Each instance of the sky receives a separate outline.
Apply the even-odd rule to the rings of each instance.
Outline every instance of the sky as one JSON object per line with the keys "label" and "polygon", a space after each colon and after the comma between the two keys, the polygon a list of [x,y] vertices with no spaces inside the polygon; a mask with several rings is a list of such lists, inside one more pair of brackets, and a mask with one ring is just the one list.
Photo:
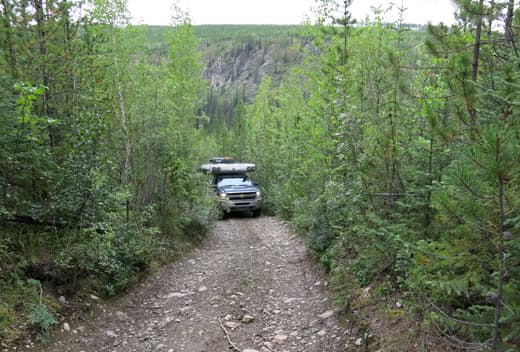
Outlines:
{"label": "sky", "polygon": [[[181,7],[188,10],[193,24],[197,25],[204,24],[300,24],[307,16],[312,14],[311,9],[315,4],[315,0],[179,0]],[[394,0],[393,2],[399,5],[403,2],[405,9],[405,23],[424,23],[431,22],[436,23],[443,21],[446,25],[454,22],[454,9],[451,0]],[[153,25],[166,25],[170,23],[172,13],[171,8],[172,0],[128,0],[129,9],[133,18],[132,23],[141,23]],[[371,6],[380,6],[387,7],[393,1],[373,0],[353,0],[349,10],[358,21],[362,21],[368,15],[372,13]],[[398,16],[394,13],[384,18],[390,21],[395,20]]]}

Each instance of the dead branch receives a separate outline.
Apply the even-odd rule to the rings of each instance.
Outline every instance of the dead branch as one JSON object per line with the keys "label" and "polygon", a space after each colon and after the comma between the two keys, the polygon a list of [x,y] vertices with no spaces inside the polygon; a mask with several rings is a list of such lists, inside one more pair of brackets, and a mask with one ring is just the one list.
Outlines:
{"label": "dead branch", "polygon": [[219,317],[218,321],[221,328],[224,332],[227,340],[231,347],[235,350],[239,352],[242,352],[242,350],[232,341],[228,332],[222,322],[222,319]]}

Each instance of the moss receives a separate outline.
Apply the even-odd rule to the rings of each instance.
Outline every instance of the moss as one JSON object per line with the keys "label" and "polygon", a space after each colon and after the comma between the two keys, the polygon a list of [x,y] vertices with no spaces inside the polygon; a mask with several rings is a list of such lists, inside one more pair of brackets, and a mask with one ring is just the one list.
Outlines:
{"label": "moss", "polygon": [[19,316],[14,308],[17,302],[7,302],[8,299],[14,297],[17,293],[10,290],[4,286],[0,286],[0,291],[3,293],[0,297],[0,341],[3,341],[4,344],[9,344],[19,339],[24,336],[24,332],[14,327],[18,326],[20,316]]}

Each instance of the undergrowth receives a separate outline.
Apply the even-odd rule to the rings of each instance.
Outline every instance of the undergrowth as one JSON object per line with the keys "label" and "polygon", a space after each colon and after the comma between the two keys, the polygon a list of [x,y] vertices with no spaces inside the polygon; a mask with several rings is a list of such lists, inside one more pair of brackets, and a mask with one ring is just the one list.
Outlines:
{"label": "undergrowth", "polygon": [[136,283],[142,275],[173,259],[175,255],[199,241],[209,228],[211,221],[212,211],[207,209],[188,221],[177,233],[166,234],[150,224],[150,214],[141,213],[137,221],[122,222],[120,217],[116,217],[107,222],[79,229],[60,229],[29,225],[3,225],[0,231],[0,351],[7,349],[21,341],[29,334],[44,344],[48,340],[51,329],[57,322],[56,316],[63,312],[62,306],[57,297],[64,296],[68,300],[88,293],[107,298],[117,296]]}

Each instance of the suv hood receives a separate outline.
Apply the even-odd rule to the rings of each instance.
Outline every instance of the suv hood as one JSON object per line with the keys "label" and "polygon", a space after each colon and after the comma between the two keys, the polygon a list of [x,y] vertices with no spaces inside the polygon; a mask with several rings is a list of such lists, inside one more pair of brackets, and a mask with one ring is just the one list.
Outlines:
{"label": "suv hood", "polygon": [[258,190],[258,188],[253,186],[245,185],[229,185],[227,186],[223,186],[218,188],[219,193],[220,192],[231,193],[247,193],[251,192],[251,193],[259,191]]}

